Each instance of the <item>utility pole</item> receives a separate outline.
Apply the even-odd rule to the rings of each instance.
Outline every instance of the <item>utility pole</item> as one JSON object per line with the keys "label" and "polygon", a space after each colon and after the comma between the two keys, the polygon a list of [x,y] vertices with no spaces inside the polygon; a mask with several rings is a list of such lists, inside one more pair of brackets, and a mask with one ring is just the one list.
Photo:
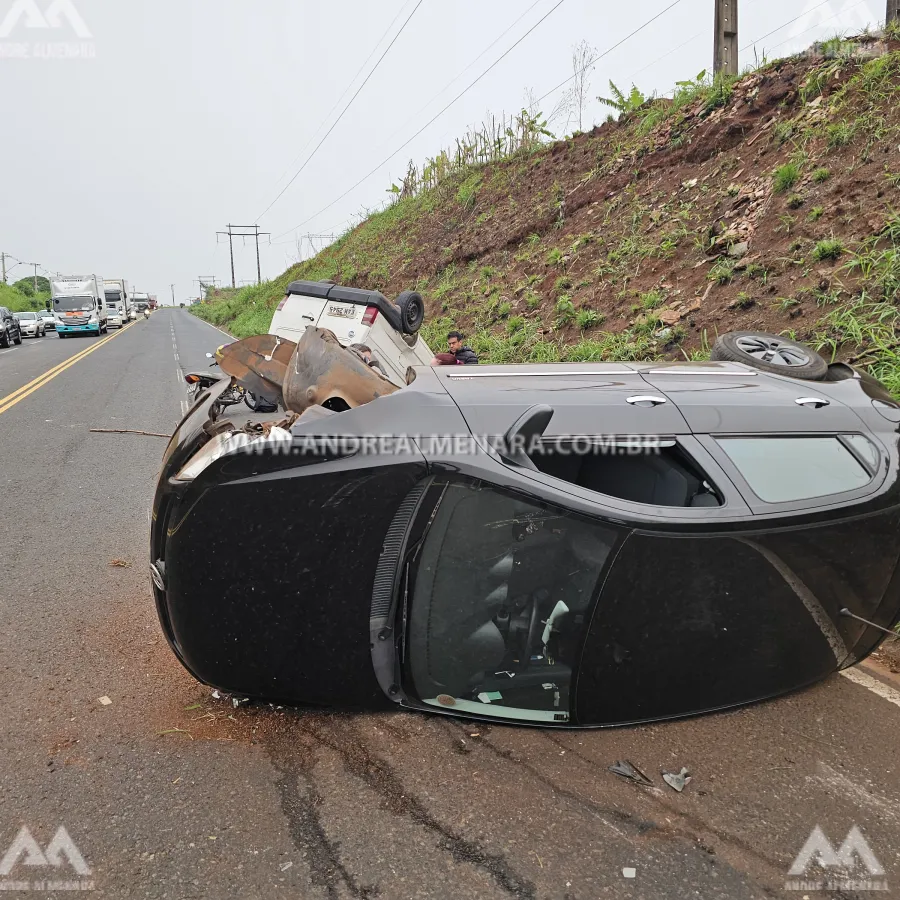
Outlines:
{"label": "utility pole", "polygon": [[[713,70],[715,74],[738,75],[738,0],[714,0],[715,6],[714,62]],[[900,0],[888,0],[889,4],[900,2]]]}
{"label": "utility pole", "polygon": [[175,305],[175,298],[174,287],[174,283],[170,285],[171,292],[172,298],[172,302],[173,308]]}
{"label": "utility pole", "polygon": [[893,22],[900,23],[900,0],[887,0],[886,18],[885,20],[887,26]]}
{"label": "utility pole", "polygon": [[253,237],[256,243],[256,251],[258,278],[257,284],[261,283],[261,271],[259,247],[259,236],[270,236],[269,232],[259,232],[259,225],[241,226],[228,224],[228,231],[216,233],[228,236],[229,242],[231,264],[232,288],[236,287],[234,267],[233,246],[232,241],[234,237],[243,237],[241,238]]}
{"label": "utility pole", "polygon": [[201,301],[206,299],[204,293],[207,288],[210,287],[216,288],[217,277],[213,276],[199,276],[196,280],[199,285]]}
{"label": "utility pole", "polygon": [[40,264],[36,263],[29,263],[25,265],[34,266],[34,275],[33,284],[35,296],[38,292],[37,279],[37,274]]}
{"label": "utility pole", "polygon": [[6,267],[6,256],[5,252],[0,252],[0,265],[2,265],[2,282],[5,286],[7,280]]}

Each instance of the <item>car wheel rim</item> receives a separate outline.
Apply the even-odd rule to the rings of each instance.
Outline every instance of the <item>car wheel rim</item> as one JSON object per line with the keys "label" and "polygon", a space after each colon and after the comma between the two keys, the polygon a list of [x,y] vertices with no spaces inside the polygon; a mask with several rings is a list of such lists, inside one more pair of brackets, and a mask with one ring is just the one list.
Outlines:
{"label": "car wheel rim", "polygon": [[810,355],[801,348],[775,338],[768,338],[760,336],[745,336],[737,339],[736,344],[741,351],[758,361],[772,365],[790,367],[799,367],[808,365],[811,360]]}

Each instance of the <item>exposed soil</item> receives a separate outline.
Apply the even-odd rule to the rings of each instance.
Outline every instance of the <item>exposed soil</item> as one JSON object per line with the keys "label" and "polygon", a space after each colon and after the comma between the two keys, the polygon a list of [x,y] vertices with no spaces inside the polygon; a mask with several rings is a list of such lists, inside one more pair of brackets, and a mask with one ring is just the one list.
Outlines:
{"label": "exposed soil", "polygon": [[[273,282],[268,303],[274,305],[293,278],[331,278],[344,284],[377,289],[390,296],[415,286],[424,293],[435,340],[450,324],[467,332],[491,359],[490,335],[505,341],[520,328],[562,347],[624,333],[637,356],[678,355],[703,349],[721,332],[742,329],[792,333],[803,341],[825,334],[822,317],[866,288],[869,300],[884,299],[847,264],[861,241],[878,234],[900,205],[900,42],[857,37],[837,55],[815,51],[773,64],[740,80],[721,99],[702,92],[685,105],[660,100],[584,134],[447,178],[437,187],[373,215],[332,246]],[[775,172],[790,162],[797,167],[794,177],[778,183]],[[823,255],[819,242],[836,240],[834,253]],[[227,315],[241,314],[239,303]]]}

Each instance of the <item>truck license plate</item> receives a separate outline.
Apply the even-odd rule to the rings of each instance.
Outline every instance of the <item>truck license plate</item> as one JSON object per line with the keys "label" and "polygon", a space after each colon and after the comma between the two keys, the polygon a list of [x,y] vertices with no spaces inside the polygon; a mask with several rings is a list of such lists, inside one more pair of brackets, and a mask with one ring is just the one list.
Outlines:
{"label": "truck license plate", "polygon": [[329,315],[338,317],[349,318],[355,318],[356,314],[356,305],[351,305],[347,306],[329,305]]}

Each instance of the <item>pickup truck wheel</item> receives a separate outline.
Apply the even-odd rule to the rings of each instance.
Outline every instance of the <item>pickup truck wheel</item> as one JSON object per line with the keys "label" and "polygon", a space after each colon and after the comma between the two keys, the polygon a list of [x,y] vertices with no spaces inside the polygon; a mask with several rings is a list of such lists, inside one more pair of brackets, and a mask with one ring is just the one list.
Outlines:
{"label": "pickup truck wheel", "polygon": [[737,331],[723,334],[716,341],[710,354],[710,359],[737,362],[764,371],[804,380],[818,381],[824,379],[828,371],[828,364],[819,354],[804,345],[781,336],[749,331]]}
{"label": "pickup truck wheel", "polygon": [[424,319],[424,302],[420,293],[412,291],[404,291],[397,297],[396,304],[400,310],[401,328],[405,334],[410,335],[417,333]]}

